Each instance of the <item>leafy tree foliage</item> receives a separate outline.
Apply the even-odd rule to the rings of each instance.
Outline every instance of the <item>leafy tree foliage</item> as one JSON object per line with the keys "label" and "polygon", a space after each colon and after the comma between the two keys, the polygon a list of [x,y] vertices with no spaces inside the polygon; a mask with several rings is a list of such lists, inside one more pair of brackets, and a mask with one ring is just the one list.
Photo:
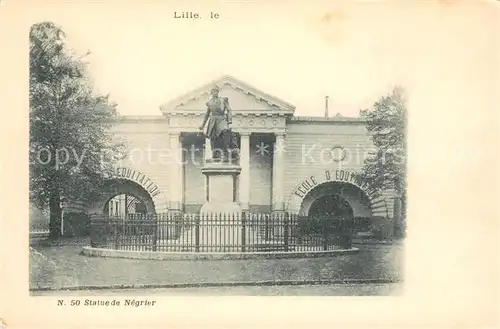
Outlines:
{"label": "leafy tree foliage", "polygon": [[116,143],[110,134],[110,126],[117,115],[116,104],[111,104],[107,95],[100,95],[95,92],[86,71],[86,63],[81,59],[88,55],[78,56],[67,46],[64,33],[61,28],[50,22],[44,22],[33,25],[30,32],[30,62],[29,85],[30,109],[29,115],[30,127],[29,164],[30,178],[30,200],[39,207],[49,206],[50,220],[50,236],[54,238],[60,235],[61,202],[65,200],[76,200],[90,202],[99,195],[105,179],[111,173],[115,161],[124,155],[120,154],[121,145]]}
{"label": "leafy tree foliage", "polygon": [[394,189],[396,192],[401,202],[401,210],[404,211],[406,202],[406,156],[407,152],[406,131],[406,119],[407,117],[405,93],[402,87],[397,87],[388,95],[383,97],[375,103],[371,109],[361,111],[361,116],[367,119],[366,127],[371,136],[371,139],[376,149],[365,161],[362,171],[362,176],[373,189],[379,191],[386,189]]}

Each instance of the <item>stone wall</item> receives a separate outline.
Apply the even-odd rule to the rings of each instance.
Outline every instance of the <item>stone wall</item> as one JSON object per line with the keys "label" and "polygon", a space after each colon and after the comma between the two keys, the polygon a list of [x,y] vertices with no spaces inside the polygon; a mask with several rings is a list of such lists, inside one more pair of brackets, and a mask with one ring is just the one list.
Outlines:
{"label": "stone wall", "polygon": [[[340,168],[354,171],[358,171],[362,168],[362,164],[367,151],[372,147],[372,144],[366,130],[363,122],[290,122],[287,127],[287,134],[285,138],[286,151],[284,189],[285,196],[285,202],[291,195],[296,188],[297,184],[313,173],[323,170]],[[343,147],[347,152],[347,158],[342,162],[335,162],[330,157],[331,154],[336,155],[341,154],[340,149],[330,152],[336,146]]]}
{"label": "stone wall", "polygon": [[168,123],[162,116],[155,120],[146,118],[134,120],[130,119],[125,121],[120,122],[113,127],[113,131],[117,139],[125,141],[129,152],[128,157],[120,162],[118,166],[126,168],[129,167],[141,172],[151,179],[160,189],[162,193],[159,202],[163,204],[155,204],[157,211],[164,211],[168,196],[169,174],[169,169],[168,164],[171,159],[169,152]]}

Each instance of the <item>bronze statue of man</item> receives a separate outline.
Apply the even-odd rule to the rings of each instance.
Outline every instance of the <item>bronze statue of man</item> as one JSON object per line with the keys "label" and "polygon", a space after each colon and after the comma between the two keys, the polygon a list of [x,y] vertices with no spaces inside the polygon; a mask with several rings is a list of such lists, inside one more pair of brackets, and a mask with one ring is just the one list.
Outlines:
{"label": "bronze statue of man", "polygon": [[226,97],[219,97],[219,88],[216,84],[211,90],[211,97],[206,104],[207,110],[202,124],[199,128],[202,132],[208,120],[208,125],[205,134],[210,139],[212,150],[212,157],[213,159],[222,157],[222,159],[227,160],[230,154],[233,154],[235,144],[231,130],[232,118],[232,114],[228,98]]}

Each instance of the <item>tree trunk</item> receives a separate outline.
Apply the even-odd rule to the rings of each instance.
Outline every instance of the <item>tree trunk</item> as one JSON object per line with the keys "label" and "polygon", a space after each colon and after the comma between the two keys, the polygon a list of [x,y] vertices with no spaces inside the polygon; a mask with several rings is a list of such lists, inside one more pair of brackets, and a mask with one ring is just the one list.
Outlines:
{"label": "tree trunk", "polygon": [[405,189],[403,181],[400,177],[396,177],[395,180],[396,192],[397,194],[394,200],[394,216],[396,233],[396,237],[401,238],[405,237],[406,226],[405,223],[405,206],[406,208],[405,201]]}
{"label": "tree trunk", "polygon": [[49,218],[49,239],[58,239],[61,235],[61,220],[62,212],[61,205],[60,192],[57,190],[51,193],[49,204],[49,209],[50,213]]}
{"label": "tree trunk", "polygon": [[406,194],[405,194],[401,196],[401,212],[400,210],[401,216],[401,221],[402,237],[405,237],[406,235]]}
{"label": "tree trunk", "polygon": [[397,195],[394,199],[394,205],[393,209],[394,209],[393,215],[394,223],[394,236],[398,238],[402,237],[401,236],[402,230],[402,222],[401,203],[401,199],[399,195]]}

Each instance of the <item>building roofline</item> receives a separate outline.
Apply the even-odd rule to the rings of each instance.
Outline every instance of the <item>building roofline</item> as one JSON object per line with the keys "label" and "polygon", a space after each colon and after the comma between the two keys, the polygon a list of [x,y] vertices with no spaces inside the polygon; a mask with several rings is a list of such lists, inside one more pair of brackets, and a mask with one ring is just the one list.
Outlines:
{"label": "building roofline", "polygon": [[[329,117],[305,116],[292,116],[288,118],[290,123],[323,123],[330,122],[335,123],[335,122],[358,123],[366,123],[368,119],[361,117],[345,117],[341,116]],[[162,115],[122,115],[117,118],[116,122],[166,122],[166,117]]]}
{"label": "building roofline", "polygon": [[[363,124],[367,122],[367,119],[362,117],[346,117],[340,116],[328,117],[306,116],[288,116],[288,122],[293,123],[338,123],[356,123]],[[167,122],[167,118],[162,115],[120,115],[115,122]]]}
{"label": "building roofline", "polygon": [[166,118],[162,115],[122,115],[118,117],[116,121],[119,122],[166,122]]}
{"label": "building roofline", "polygon": [[366,123],[368,119],[361,117],[345,117],[341,116],[329,117],[304,116],[303,116],[293,116],[289,118],[289,121],[293,123],[296,122],[309,122],[316,123],[335,122],[339,122],[360,123]]}

